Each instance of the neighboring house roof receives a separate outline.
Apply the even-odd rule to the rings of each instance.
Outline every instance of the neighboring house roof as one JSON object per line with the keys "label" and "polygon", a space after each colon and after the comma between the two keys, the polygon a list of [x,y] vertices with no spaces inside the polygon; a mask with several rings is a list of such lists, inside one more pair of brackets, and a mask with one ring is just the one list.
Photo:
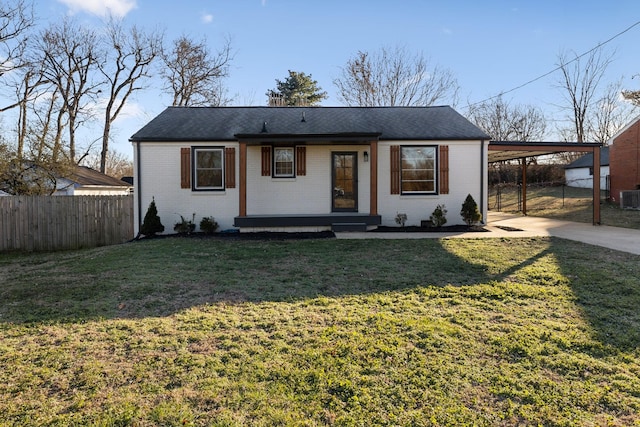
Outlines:
{"label": "neighboring house roof", "polygon": [[490,137],[449,106],[438,107],[169,107],[130,138],[132,142],[151,141],[233,141],[244,138],[260,138],[267,139],[282,136],[310,137],[315,136],[366,136],[383,140],[489,140]]}
{"label": "neighboring house roof", "polygon": [[126,182],[121,180],[107,175],[85,166],[75,166],[70,174],[66,176],[58,178],[56,186],[56,194],[68,194],[68,189],[72,188],[76,190],[81,189],[92,191],[97,191],[101,193],[105,191],[127,191],[131,186]]}
{"label": "neighboring house roof", "polygon": [[[588,153],[569,164],[564,167],[566,169],[584,168],[588,168],[593,166],[593,153]],[[609,166],[609,146],[601,147],[600,158],[600,166]]]}
{"label": "neighboring house roof", "polygon": [[127,182],[121,180],[110,176],[85,166],[76,166],[70,176],[66,177],[69,180],[77,184],[85,186],[89,185],[94,186],[115,186],[119,187],[130,186]]}

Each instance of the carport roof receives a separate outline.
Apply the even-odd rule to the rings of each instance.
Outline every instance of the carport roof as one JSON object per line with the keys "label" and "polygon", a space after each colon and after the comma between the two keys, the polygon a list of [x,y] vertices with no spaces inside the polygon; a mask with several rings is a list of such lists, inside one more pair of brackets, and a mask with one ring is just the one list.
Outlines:
{"label": "carport roof", "polygon": [[488,160],[490,163],[544,155],[547,155],[562,152],[593,152],[595,148],[602,147],[601,143],[590,142],[584,143],[550,142],[532,142],[510,141],[492,141],[489,143]]}

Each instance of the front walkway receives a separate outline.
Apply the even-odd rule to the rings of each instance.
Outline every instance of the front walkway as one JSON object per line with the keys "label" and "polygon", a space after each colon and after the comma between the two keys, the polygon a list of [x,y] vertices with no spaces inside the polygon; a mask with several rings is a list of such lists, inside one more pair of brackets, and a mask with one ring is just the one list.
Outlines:
{"label": "front walkway", "polygon": [[488,216],[487,232],[432,233],[428,232],[424,233],[379,233],[371,232],[367,233],[353,232],[335,233],[338,239],[384,239],[449,238],[478,238],[529,237],[552,236],[572,240],[634,254],[640,255],[640,230],[614,227],[601,225],[597,226],[589,224],[557,220],[546,218],[500,213],[491,211]]}

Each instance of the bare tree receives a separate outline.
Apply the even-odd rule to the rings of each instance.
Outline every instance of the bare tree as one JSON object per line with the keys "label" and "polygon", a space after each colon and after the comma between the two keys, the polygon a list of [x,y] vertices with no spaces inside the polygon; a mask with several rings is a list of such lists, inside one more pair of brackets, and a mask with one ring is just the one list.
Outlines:
{"label": "bare tree", "polygon": [[[621,92],[624,99],[630,102],[635,106],[640,108],[640,90],[624,90]],[[640,75],[634,75],[632,78],[640,77]]]}
{"label": "bare tree", "polygon": [[231,41],[227,39],[220,50],[213,55],[208,48],[205,40],[198,42],[183,36],[174,41],[170,50],[163,52],[162,57],[164,64],[162,75],[166,83],[165,90],[173,97],[172,106],[218,106],[227,104],[230,100],[226,98],[226,90],[223,84],[223,79],[228,76],[230,63],[233,58],[231,46]]}
{"label": "bare tree", "polygon": [[16,155],[18,159],[22,159],[28,138],[31,134],[30,130],[28,126],[30,108],[35,101],[44,94],[42,87],[47,85],[47,81],[43,79],[42,70],[37,62],[22,69],[22,79],[14,81],[16,98],[16,104],[19,108],[18,109],[16,129],[16,136],[17,148]]}
{"label": "bare tree", "polygon": [[340,76],[332,81],[338,90],[338,97],[345,105],[352,106],[427,106],[444,101],[455,103],[458,89],[457,81],[451,72],[438,66],[432,66],[421,53],[412,56],[404,47],[398,47],[391,49],[384,47],[377,52],[372,53],[360,51],[342,67]]}
{"label": "bare tree", "polygon": [[56,190],[56,186],[59,179],[70,174],[73,166],[67,159],[54,160],[51,155],[50,146],[44,142],[45,138],[38,132],[28,134],[24,155],[18,155],[14,149],[5,144],[0,144],[0,158],[0,190],[13,195],[50,195]]}
{"label": "bare tree", "polygon": [[561,89],[568,104],[565,108],[570,112],[570,117],[577,142],[586,142],[588,134],[590,115],[598,100],[598,90],[608,66],[612,62],[613,54],[606,54],[600,49],[595,49],[584,55],[579,56],[573,52],[569,53],[565,52],[560,53],[558,57],[558,66],[561,73],[558,83],[559,88]]}
{"label": "bare tree", "polygon": [[608,85],[601,96],[597,101],[591,118],[589,131],[590,139],[596,142],[606,143],[631,120],[635,110],[633,106],[620,100],[621,88],[621,82],[615,82]]}
{"label": "bare tree", "polygon": [[32,10],[32,5],[25,0],[15,0],[7,2],[0,0],[0,57],[2,62],[0,64],[0,76],[11,70],[22,65],[22,60],[27,41],[28,32],[34,24],[34,18]]}
{"label": "bare tree", "polygon": [[546,121],[543,113],[539,108],[528,105],[520,105],[512,106],[500,97],[498,97],[482,103],[469,106],[468,114],[468,118],[495,140],[500,141],[539,141],[544,138],[546,130]]}
{"label": "bare tree", "polygon": [[[0,77],[6,78],[10,71],[14,71],[22,68],[28,64],[25,53],[28,45],[28,35],[34,24],[34,19],[31,5],[24,0],[18,0],[11,2],[0,1]],[[13,94],[8,96],[13,99],[9,103],[0,107],[0,113],[14,108],[20,105],[21,101],[21,96],[13,98]],[[3,88],[8,87],[16,87],[20,86],[20,77],[12,76],[5,84]]]}
{"label": "bare tree", "polygon": [[[110,176],[115,177],[120,179],[126,176],[133,176],[133,161],[122,153],[111,149],[110,154],[107,158],[106,167],[104,173]],[[101,156],[95,155],[90,155],[83,160],[82,164],[95,170],[97,170],[101,165]]]}
{"label": "bare tree", "polygon": [[62,23],[52,25],[42,33],[38,46],[43,58],[43,73],[45,77],[55,88],[60,97],[61,103],[61,112],[67,116],[68,156],[71,162],[76,162],[76,144],[75,135],[79,126],[94,113],[88,105],[95,101],[101,83],[93,80],[96,69],[103,53],[98,51],[98,38],[95,32],[66,18]]}
{"label": "bare tree", "polygon": [[106,43],[107,58],[105,62],[96,64],[105,79],[108,93],[105,107],[99,170],[105,174],[106,169],[111,129],[112,124],[118,117],[130,96],[135,92],[144,88],[143,81],[151,76],[149,72],[152,64],[161,51],[162,37],[160,33],[146,33],[133,26],[127,29],[123,28],[122,21],[111,20],[107,23],[105,44]]}
{"label": "bare tree", "polygon": [[634,90],[624,90],[626,91],[622,91],[622,94],[625,99],[629,101],[634,105],[636,106],[640,106],[640,90],[632,91]]}

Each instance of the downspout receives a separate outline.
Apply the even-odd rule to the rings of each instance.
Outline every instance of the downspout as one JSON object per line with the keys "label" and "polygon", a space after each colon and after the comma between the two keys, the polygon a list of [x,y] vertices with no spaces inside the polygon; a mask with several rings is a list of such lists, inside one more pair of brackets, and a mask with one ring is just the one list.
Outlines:
{"label": "downspout", "polygon": [[140,232],[142,224],[142,211],[141,206],[142,201],[141,180],[141,173],[140,142],[135,143],[136,147],[136,175],[137,179],[134,183],[134,190],[137,196],[138,214],[138,232],[136,238],[140,237]]}
{"label": "downspout", "polygon": [[481,161],[480,192],[480,206],[482,206],[483,221],[486,226],[488,222],[487,216],[488,211],[485,205],[484,200],[484,188],[485,182],[484,178],[485,174],[485,170],[488,166],[487,165],[488,159],[485,160],[485,141],[483,138],[481,141]]}

